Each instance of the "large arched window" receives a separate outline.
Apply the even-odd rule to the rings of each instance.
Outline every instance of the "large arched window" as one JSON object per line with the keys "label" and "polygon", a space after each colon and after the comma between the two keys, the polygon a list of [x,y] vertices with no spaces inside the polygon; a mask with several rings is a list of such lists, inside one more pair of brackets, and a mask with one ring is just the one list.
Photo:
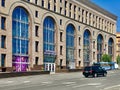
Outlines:
{"label": "large arched window", "polygon": [[100,33],[97,38],[97,62],[100,62],[101,60],[103,48],[103,37]]}
{"label": "large arched window", "polygon": [[108,42],[108,53],[112,58],[113,60],[113,51],[114,53],[113,48],[113,44],[114,46],[113,39],[111,37]]}
{"label": "large arched window", "polygon": [[53,18],[49,17],[46,17],[43,24],[43,34],[44,48],[44,62],[47,63],[54,63],[55,61],[55,54],[56,56],[55,51],[55,20],[54,22]]}
{"label": "large arched window", "polygon": [[[75,64],[74,66],[75,63],[74,58],[74,33],[75,29],[73,25],[71,24],[69,24],[66,29],[66,64],[68,68],[73,68],[74,68]],[[73,67],[72,66],[73,64]]]}
{"label": "large arched window", "polygon": [[17,71],[26,71],[27,67],[28,59],[28,44],[29,40],[28,37],[29,21],[28,13],[27,12],[24,8],[20,7],[16,7],[13,12],[12,17],[12,46],[13,62],[13,66],[16,72]]}
{"label": "large arched window", "polygon": [[84,34],[83,45],[84,43],[83,48],[83,58],[84,62],[83,60],[84,66],[89,66],[90,64],[90,40],[91,36],[90,38],[91,35],[89,30],[85,30]]}

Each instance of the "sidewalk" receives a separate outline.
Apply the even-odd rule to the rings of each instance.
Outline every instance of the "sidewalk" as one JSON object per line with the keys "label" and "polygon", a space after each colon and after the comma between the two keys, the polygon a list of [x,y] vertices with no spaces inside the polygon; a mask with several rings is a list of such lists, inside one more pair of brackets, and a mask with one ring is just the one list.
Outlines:
{"label": "sidewalk", "polygon": [[66,69],[68,70],[63,70],[54,72],[46,71],[39,71],[41,70],[34,71],[20,72],[0,72],[0,78],[4,78],[17,77],[25,76],[36,75],[41,75],[50,74],[63,73],[67,73],[76,72],[80,72],[83,70],[81,69]]}
{"label": "sidewalk", "polygon": [[4,78],[17,77],[24,76],[37,75],[50,74],[50,72],[48,71],[30,71],[26,72],[0,72],[0,78]]}

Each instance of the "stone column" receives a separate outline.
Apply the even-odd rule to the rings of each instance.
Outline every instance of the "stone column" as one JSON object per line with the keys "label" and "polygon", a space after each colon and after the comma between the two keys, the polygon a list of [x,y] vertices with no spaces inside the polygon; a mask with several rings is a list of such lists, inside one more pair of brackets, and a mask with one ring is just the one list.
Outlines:
{"label": "stone column", "polygon": [[49,1],[50,5],[50,10],[54,11],[54,7],[55,3],[54,0],[51,0]]}
{"label": "stone column", "polygon": [[86,11],[84,9],[83,16],[83,23],[87,23],[85,22],[86,20],[85,21],[86,17]]}
{"label": "stone column", "polygon": [[98,28],[102,29],[102,19],[101,17],[99,23],[100,21],[100,27]]}
{"label": "stone column", "polygon": [[76,18],[74,19],[78,20],[78,7],[76,5],[75,15],[76,13]]}
{"label": "stone column", "polygon": [[48,9],[48,0],[44,0],[44,7]]}
{"label": "stone column", "polygon": [[60,0],[57,0],[56,5],[56,12],[58,12],[59,14],[60,10]]}
{"label": "stone column", "polygon": [[105,19],[105,28],[106,26],[105,31],[107,31],[107,23]]}
{"label": "stone column", "polygon": [[99,28],[99,17],[97,17],[97,28]]}
{"label": "stone column", "polygon": [[105,20],[103,18],[102,25],[102,29],[105,30]]}
{"label": "stone column", "polygon": [[66,11],[66,16],[70,17],[69,16],[70,8],[69,6],[69,2],[67,0]]}
{"label": "stone column", "polygon": [[74,18],[74,5],[72,3],[71,10],[71,18]]}
{"label": "stone column", "polygon": [[107,31],[110,32],[110,26],[108,21],[107,24]]}
{"label": "stone column", "polygon": [[91,16],[90,21],[90,25],[93,26],[93,14],[91,12],[91,14],[90,18]]}
{"label": "stone column", "polygon": [[80,22],[82,22],[82,16],[83,18],[82,13],[82,8],[80,8]]}
{"label": "stone column", "polygon": [[62,13],[64,16],[65,8],[65,1],[63,1],[62,4]]}
{"label": "stone column", "polygon": [[111,22],[110,24],[110,29],[112,34],[113,33],[112,26]]}
{"label": "stone column", "polygon": [[90,13],[88,11],[86,17],[87,15],[86,19],[87,17],[87,23],[89,26],[89,21],[90,19],[89,18],[90,14],[89,16]]}
{"label": "stone column", "polygon": [[42,6],[42,0],[38,0],[38,5],[41,6]]}

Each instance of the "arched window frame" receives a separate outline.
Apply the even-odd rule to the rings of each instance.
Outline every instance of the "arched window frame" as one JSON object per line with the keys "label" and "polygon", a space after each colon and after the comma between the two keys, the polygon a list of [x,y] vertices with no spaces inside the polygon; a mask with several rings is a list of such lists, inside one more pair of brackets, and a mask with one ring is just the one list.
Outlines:
{"label": "arched window frame", "polygon": [[91,35],[89,30],[87,28],[84,33],[83,42],[83,57],[84,63],[83,61],[84,65],[84,66],[88,66],[90,63],[90,52],[91,52],[90,48],[91,44],[90,42],[91,36],[90,38]]}
{"label": "arched window frame", "polygon": [[100,33],[97,38],[97,62],[100,62],[101,60],[101,59],[103,52],[103,37]]}
{"label": "arched window frame", "polygon": [[74,62],[73,63],[75,62],[74,57],[74,51],[75,43],[74,45],[75,40],[74,39],[75,29],[73,25],[72,24],[68,24],[66,30],[66,61],[67,67],[71,67],[69,66],[70,62]]}

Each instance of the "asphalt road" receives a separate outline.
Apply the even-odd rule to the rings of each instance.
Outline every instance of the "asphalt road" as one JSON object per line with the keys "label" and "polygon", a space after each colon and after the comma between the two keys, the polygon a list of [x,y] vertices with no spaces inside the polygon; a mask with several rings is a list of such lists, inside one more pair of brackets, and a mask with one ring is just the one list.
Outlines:
{"label": "asphalt road", "polygon": [[120,70],[116,70],[112,71],[108,71],[108,73],[107,77],[101,77],[91,78],[93,77],[86,78],[83,76],[81,72],[69,73],[63,73],[48,75],[42,75],[19,77],[12,78],[0,79],[0,90],[120,90]]}

